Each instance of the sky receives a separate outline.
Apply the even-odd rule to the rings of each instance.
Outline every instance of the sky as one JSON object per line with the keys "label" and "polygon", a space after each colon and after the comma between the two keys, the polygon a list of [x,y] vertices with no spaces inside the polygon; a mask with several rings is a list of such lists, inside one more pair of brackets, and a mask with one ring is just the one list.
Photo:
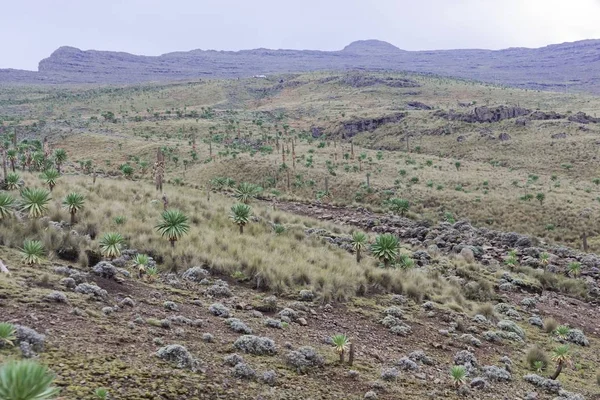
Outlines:
{"label": "sky", "polygon": [[352,41],[364,39],[380,39],[406,50],[421,50],[467,48],[500,49],[510,47],[540,47],[545,45],[600,37],[600,0],[300,0],[26,0],[4,0],[2,6],[2,21],[0,25],[0,68],[37,69],[38,62],[59,47],[67,45],[82,49],[121,51],[145,55],[158,55],[170,52],[197,49],[236,50],[253,48],[339,50]]}

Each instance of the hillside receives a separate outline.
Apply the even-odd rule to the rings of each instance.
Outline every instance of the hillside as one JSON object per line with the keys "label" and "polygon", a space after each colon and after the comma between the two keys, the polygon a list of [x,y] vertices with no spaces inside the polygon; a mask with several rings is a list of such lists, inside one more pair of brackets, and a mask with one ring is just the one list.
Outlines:
{"label": "hillside", "polygon": [[[1,167],[0,210],[0,323],[9,323],[15,338],[0,324],[0,363],[31,356],[51,369],[63,400],[97,400],[96,389],[106,388],[110,399],[397,399],[501,399],[580,400],[598,397],[599,371],[600,232],[596,223],[600,214],[599,99],[592,95],[524,89],[419,74],[384,72],[340,71],[280,74],[259,78],[219,79],[123,85],[5,85],[0,93],[0,142],[6,172]],[[378,55],[399,51],[384,43],[360,42],[343,51],[351,53],[375,48]],[[354,347],[351,366],[349,345],[334,349],[334,335],[345,334]],[[163,230],[169,218],[176,219],[177,230]],[[157,176],[162,176],[163,189],[156,189]]]}
{"label": "hillside", "polygon": [[349,70],[354,69],[371,70],[406,71],[455,77],[525,88],[552,90],[567,90],[600,93],[600,79],[595,72],[600,66],[600,40],[590,40],[552,45],[536,49],[512,48],[497,51],[481,50],[404,51],[388,43],[375,40],[366,40],[352,43],[339,51],[285,50],[258,49],[233,52],[229,51],[199,50],[169,53],[158,56],[142,56],[119,52],[89,50],[85,51],[71,47],[61,47],[39,63],[38,72],[11,70],[0,70],[0,82],[39,83],[130,83],[207,78],[247,77],[256,75],[329,70]]}

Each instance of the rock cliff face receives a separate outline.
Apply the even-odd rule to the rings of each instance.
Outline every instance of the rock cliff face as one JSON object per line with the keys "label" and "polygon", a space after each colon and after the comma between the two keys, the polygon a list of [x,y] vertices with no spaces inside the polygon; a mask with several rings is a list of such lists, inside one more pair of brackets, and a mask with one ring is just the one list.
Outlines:
{"label": "rock cliff face", "polygon": [[[537,49],[513,48],[497,51],[481,50],[403,51],[388,43],[375,40],[353,42],[340,51],[283,50],[256,49],[233,52],[229,51],[199,50],[169,53],[159,56],[140,56],[127,53],[94,50],[84,51],[71,47],[62,47],[40,62],[38,72],[14,70],[0,70],[0,82],[49,83],[69,82],[108,83],[127,83],[201,78],[206,77],[246,77],[255,75],[322,70],[375,70],[406,71],[438,74],[536,89],[564,89],[566,84],[570,90],[578,90],[600,93],[600,76],[596,73],[600,68],[600,40],[590,40],[552,45]],[[405,87],[411,82],[381,82]],[[371,83],[351,80],[349,84],[361,85]]]}
{"label": "rock cliff face", "polygon": [[383,125],[397,122],[404,118],[407,115],[404,113],[399,113],[391,115],[385,116],[378,118],[360,119],[343,122],[339,130],[343,138],[350,138],[359,133],[367,131],[372,131]]}

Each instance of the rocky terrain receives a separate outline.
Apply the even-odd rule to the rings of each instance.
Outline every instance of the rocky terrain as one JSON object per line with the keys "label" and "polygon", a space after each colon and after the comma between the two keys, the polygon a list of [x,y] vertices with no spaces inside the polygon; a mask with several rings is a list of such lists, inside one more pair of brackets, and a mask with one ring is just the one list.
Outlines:
{"label": "rocky terrain", "polygon": [[169,53],[158,56],[141,56],[118,52],[89,50],[85,51],[71,47],[60,47],[47,58],[41,61],[37,72],[4,69],[0,71],[0,82],[37,83],[131,83],[152,81],[183,80],[216,77],[244,77],[291,72],[330,70],[381,70],[414,72],[456,77],[532,89],[579,91],[600,93],[600,79],[595,72],[600,65],[600,40],[589,40],[552,45],[536,49],[512,48],[497,51],[472,49],[468,50],[405,51],[385,42],[374,40],[365,40],[352,43],[339,51],[287,50],[258,49],[233,52],[229,51],[197,50]]}

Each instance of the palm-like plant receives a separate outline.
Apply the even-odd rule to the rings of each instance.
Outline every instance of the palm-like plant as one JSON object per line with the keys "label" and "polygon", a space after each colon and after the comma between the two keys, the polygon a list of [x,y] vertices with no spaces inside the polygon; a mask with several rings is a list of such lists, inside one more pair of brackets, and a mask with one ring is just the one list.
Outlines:
{"label": "palm-like plant", "polygon": [[0,192],[0,220],[6,218],[11,215],[13,206],[14,206],[14,200],[8,193],[4,193]]}
{"label": "palm-like plant", "polygon": [[71,225],[75,224],[75,219],[76,213],[83,209],[84,207],[85,200],[84,196],[78,193],[72,192],[67,195],[63,201],[63,207],[67,209],[70,214],[71,220]]}
{"label": "palm-like plant", "polygon": [[6,181],[8,191],[9,190],[15,190],[19,188],[20,175],[14,172],[12,173],[7,174]]}
{"label": "palm-like plant", "polygon": [[60,175],[61,171],[61,166],[66,162],[67,158],[67,154],[65,150],[63,149],[56,149],[54,153],[54,160],[57,170]]}
{"label": "palm-like plant", "polygon": [[38,188],[26,188],[21,191],[21,210],[28,213],[29,217],[34,218],[38,218],[44,215],[48,208],[48,204],[51,199],[50,192],[44,189]]}
{"label": "palm-like plant", "polygon": [[340,357],[340,363],[344,363],[344,356],[350,345],[351,344],[348,337],[344,334],[336,334],[331,338],[334,348],[338,353]]}
{"label": "palm-like plant", "polygon": [[146,273],[148,277],[151,281],[155,280],[158,275],[158,270],[156,266],[151,266],[146,269]]}
{"label": "palm-like plant", "polygon": [[36,240],[25,240],[21,252],[22,258],[25,263],[29,265],[38,264],[40,263],[44,255],[44,248],[41,242]]}
{"label": "palm-like plant", "polygon": [[59,389],[52,387],[54,377],[45,366],[39,364],[33,361],[24,360],[22,361],[12,361],[5,364],[0,367],[0,399],[7,400],[42,400],[53,399],[59,393]]}
{"label": "palm-like plant", "polygon": [[406,270],[411,269],[415,267],[415,263],[414,259],[409,256],[411,255],[405,254],[400,254],[398,257],[397,261],[397,265],[402,269]]}
{"label": "palm-like plant", "polygon": [[408,200],[397,198],[392,198],[389,202],[390,210],[394,213],[403,216],[408,212],[410,207],[410,202],[409,204]]}
{"label": "palm-like plant", "polygon": [[455,365],[457,366],[453,366],[450,370],[450,375],[452,382],[453,383],[455,387],[459,387],[465,384],[466,382],[466,377],[467,375],[465,367],[461,365]]}
{"label": "palm-like plant", "polygon": [[243,182],[238,185],[238,187],[235,192],[235,198],[242,203],[247,204],[252,200],[256,198],[262,189],[258,186],[251,183]]}
{"label": "palm-like plant", "polygon": [[352,245],[353,249],[356,253],[356,260],[358,264],[361,260],[362,256],[362,252],[366,249],[368,242],[368,236],[363,232],[359,231],[355,231],[352,236]]}
{"label": "palm-like plant", "polygon": [[582,264],[576,261],[572,261],[574,262],[569,263],[567,268],[570,275],[574,277],[576,277],[581,274]]}
{"label": "palm-like plant", "polygon": [[541,207],[542,206],[545,199],[545,194],[540,192],[536,194],[536,198],[540,203]]}
{"label": "palm-like plant", "polygon": [[569,345],[561,345],[556,348],[553,353],[552,360],[557,363],[557,368],[555,372],[550,379],[555,380],[560,374],[564,365],[570,365],[572,361],[569,351]]}
{"label": "palm-like plant", "polygon": [[14,346],[14,342],[16,341],[16,331],[14,325],[7,323],[2,322],[0,325],[0,348],[5,345]]}
{"label": "palm-like plant", "polygon": [[247,204],[241,203],[237,203],[239,204],[234,204],[231,208],[230,218],[234,223],[238,225],[240,230],[240,234],[243,234],[243,229],[245,225],[249,222],[251,215],[251,208]]}
{"label": "palm-like plant", "polygon": [[371,247],[371,251],[375,257],[377,257],[382,263],[383,261],[385,267],[388,267],[391,261],[393,261],[397,257],[398,253],[398,247],[399,243],[397,237],[391,234],[387,233],[376,237],[375,243],[373,243]]}
{"label": "palm-like plant", "polygon": [[101,252],[104,257],[112,259],[112,258],[119,257],[121,253],[121,249],[125,241],[123,237],[120,233],[112,232],[104,234],[100,241],[100,248]]}
{"label": "palm-like plant", "polygon": [[97,388],[94,392],[97,398],[102,399],[104,400],[108,398],[108,390],[105,388]]}
{"label": "palm-like plant", "polygon": [[565,339],[569,333],[570,332],[570,328],[568,326],[564,325],[559,325],[554,332],[555,335],[560,339]]}
{"label": "palm-like plant", "polygon": [[543,361],[541,361],[537,360],[539,361],[534,361],[532,367],[534,371],[538,373],[542,372],[545,368],[545,365]]}
{"label": "palm-like plant", "polygon": [[273,226],[273,230],[276,235],[280,235],[284,233],[286,229],[284,228],[286,227],[280,224],[276,224]]}
{"label": "palm-like plant", "polygon": [[181,211],[174,209],[163,211],[160,222],[155,227],[159,233],[170,241],[172,247],[174,247],[176,241],[189,231],[188,217]]}
{"label": "palm-like plant", "polygon": [[549,263],[550,258],[550,254],[546,252],[542,252],[539,257],[540,262],[542,266],[547,266]]}
{"label": "palm-like plant", "polygon": [[7,160],[10,162],[12,171],[14,174],[15,170],[15,165],[18,155],[17,149],[13,149],[10,149],[6,151]]}
{"label": "palm-like plant", "polygon": [[56,185],[57,181],[60,176],[59,172],[55,169],[51,168],[46,170],[42,173],[41,178],[46,182],[51,192]]}

